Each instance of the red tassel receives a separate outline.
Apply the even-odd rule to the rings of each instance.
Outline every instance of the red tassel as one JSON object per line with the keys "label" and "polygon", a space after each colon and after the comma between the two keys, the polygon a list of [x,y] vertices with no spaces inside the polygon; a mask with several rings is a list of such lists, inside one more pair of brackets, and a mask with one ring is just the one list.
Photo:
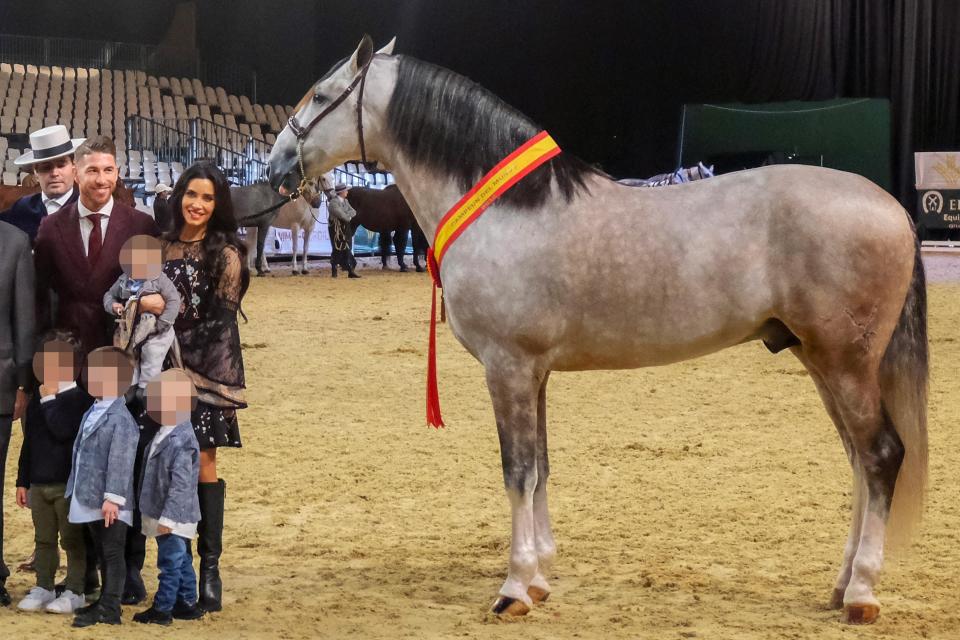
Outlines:
{"label": "red tassel", "polygon": [[437,428],[445,426],[441,416],[438,388],[436,364],[436,297],[437,287],[435,283],[432,289],[432,296],[428,354],[427,386],[426,393],[426,414],[428,425]]}

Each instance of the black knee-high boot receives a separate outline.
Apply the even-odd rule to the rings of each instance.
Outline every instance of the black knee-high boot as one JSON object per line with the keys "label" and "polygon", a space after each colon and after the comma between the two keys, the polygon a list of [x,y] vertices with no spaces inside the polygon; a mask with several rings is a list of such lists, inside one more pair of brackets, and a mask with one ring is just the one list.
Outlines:
{"label": "black knee-high boot", "polygon": [[199,589],[198,607],[210,613],[222,610],[222,583],[219,572],[219,561],[222,551],[222,538],[225,492],[225,482],[221,479],[213,483],[198,483],[198,492],[202,519],[198,525],[197,551],[200,558]]}

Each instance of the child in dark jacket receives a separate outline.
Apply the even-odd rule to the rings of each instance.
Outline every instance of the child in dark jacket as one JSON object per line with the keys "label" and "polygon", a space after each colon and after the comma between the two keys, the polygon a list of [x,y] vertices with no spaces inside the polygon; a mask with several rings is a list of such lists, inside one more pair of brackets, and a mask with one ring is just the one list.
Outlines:
{"label": "child in dark jacket", "polygon": [[[18,506],[27,507],[27,490],[31,491],[30,505],[35,531],[36,552],[35,563],[37,584],[18,605],[19,610],[69,614],[85,604],[84,593],[86,565],[86,554],[82,526],[68,522],[69,501],[64,495],[71,467],[72,446],[84,415],[94,400],[76,384],[80,356],[78,343],[69,332],[55,331],[45,337],[41,347],[34,359],[34,372],[40,383],[39,392],[33,394],[27,409],[27,419],[19,460],[16,499]],[[59,565],[58,534],[60,543],[67,556],[67,573],[65,589],[58,598],[55,594],[55,575]]]}
{"label": "child in dark jacket", "polygon": [[197,488],[199,473],[199,446],[190,419],[195,389],[190,379],[182,369],[169,369],[147,385],[147,414],[161,426],[144,453],[141,486],[138,501],[142,516],[142,532],[147,537],[156,537],[158,548],[159,585],[152,606],[134,616],[136,622],[169,625],[173,618],[192,620],[203,616],[203,610],[197,607],[197,582],[190,551],[190,541],[197,535],[197,525],[201,516]]}

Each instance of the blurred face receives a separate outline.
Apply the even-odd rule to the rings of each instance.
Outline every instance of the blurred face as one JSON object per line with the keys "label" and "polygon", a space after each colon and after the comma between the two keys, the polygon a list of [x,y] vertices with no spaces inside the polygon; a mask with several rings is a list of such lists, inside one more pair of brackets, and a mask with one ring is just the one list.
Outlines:
{"label": "blurred face", "polygon": [[149,416],[160,425],[169,426],[177,425],[190,419],[192,409],[195,403],[196,392],[193,384],[185,372],[180,369],[170,369],[163,372],[155,379],[148,384],[146,390],[146,408]]}
{"label": "blurred face", "polygon": [[181,205],[185,226],[190,228],[194,231],[200,231],[205,229],[215,209],[215,190],[214,183],[208,179],[195,178],[189,181],[183,196]]}
{"label": "blurred face", "polygon": [[119,353],[112,351],[101,352],[95,349],[88,358],[87,377],[87,390],[93,396],[99,399],[119,397],[130,386],[132,377],[132,367],[127,359]]}
{"label": "blurred face", "polygon": [[140,235],[132,237],[125,242],[120,252],[120,263],[124,273],[135,279],[152,279],[158,277],[162,270],[162,253],[159,241],[151,236]]}
{"label": "blurred face", "polygon": [[34,172],[39,182],[43,194],[50,198],[56,198],[68,192],[74,185],[77,174],[77,169],[72,157],[68,156],[34,164]]}
{"label": "blurred face", "polygon": [[114,155],[96,152],[84,155],[77,161],[78,182],[80,190],[80,198],[83,204],[92,211],[99,211],[109,200],[116,185],[119,174]]}
{"label": "blurred face", "polygon": [[33,361],[33,368],[36,378],[41,381],[45,387],[56,388],[61,384],[74,381],[76,377],[75,356],[72,346],[64,341],[54,340],[45,343],[42,350],[35,355]]}

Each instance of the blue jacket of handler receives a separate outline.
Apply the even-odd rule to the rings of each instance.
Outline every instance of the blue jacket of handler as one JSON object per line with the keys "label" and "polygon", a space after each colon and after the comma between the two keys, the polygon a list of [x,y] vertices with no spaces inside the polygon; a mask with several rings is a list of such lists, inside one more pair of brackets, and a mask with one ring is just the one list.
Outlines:
{"label": "blue jacket of handler", "polygon": [[132,513],[135,498],[133,473],[139,434],[139,429],[122,396],[112,402],[93,424],[88,424],[91,413],[97,409],[97,404],[90,408],[85,415],[73,447],[71,471],[67,484],[65,495],[85,507],[98,511],[106,498],[121,506],[120,519],[125,521],[124,512]]}
{"label": "blue jacket of handler", "polygon": [[[144,452],[139,507],[144,520],[151,519],[174,530],[175,535],[180,533],[178,525],[194,524],[200,521],[201,515],[197,487],[199,472],[199,447],[191,421],[185,421],[173,427],[162,427],[155,440]],[[163,433],[165,429],[171,429],[164,437]]]}

